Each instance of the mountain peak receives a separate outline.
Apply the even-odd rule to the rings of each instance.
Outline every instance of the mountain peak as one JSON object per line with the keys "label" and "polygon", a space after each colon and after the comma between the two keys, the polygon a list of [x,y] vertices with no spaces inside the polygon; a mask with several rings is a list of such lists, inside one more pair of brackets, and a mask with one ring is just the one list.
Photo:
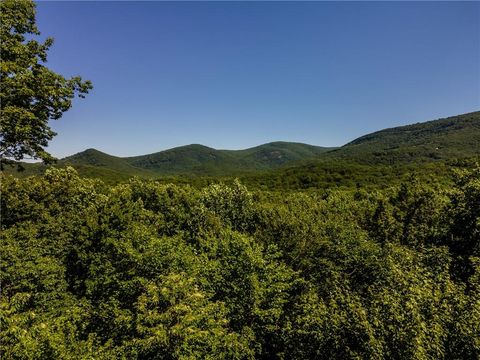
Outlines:
{"label": "mountain peak", "polygon": [[431,161],[480,155],[480,111],[451,117],[409,125],[386,129],[365,135],[339,148],[325,148],[301,143],[276,141],[242,150],[219,150],[197,143],[185,145],[146,155],[124,158],[112,156],[92,148],[63,159],[61,162],[79,166],[101,167],[118,172],[153,176],[166,175],[236,175],[258,171],[271,170],[288,165],[297,165],[306,161],[315,161],[319,159],[332,160],[341,159],[363,163],[386,163],[390,164],[415,161]]}

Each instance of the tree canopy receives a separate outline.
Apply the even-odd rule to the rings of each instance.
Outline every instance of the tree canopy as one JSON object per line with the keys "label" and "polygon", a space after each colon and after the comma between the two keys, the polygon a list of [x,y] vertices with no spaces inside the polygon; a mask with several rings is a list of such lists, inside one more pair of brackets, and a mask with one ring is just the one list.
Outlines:
{"label": "tree canopy", "polygon": [[137,179],[114,186],[79,177],[74,168],[48,169],[45,175],[20,180],[6,175],[1,183],[2,219],[0,241],[0,352],[7,359],[392,359],[478,359],[480,352],[479,223],[479,167],[459,173],[450,189],[438,189],[412,179],[398,187],[370,193],[352,189],[318,193],[276,193],[250,192],[239,181],[229,185],[213,184],[200,189]]}
{"label": "tree canopy", "polygon": [[56,134],[49,126],[49,120],[59,119],[65,111],[69,110],[72,105],[72,101],[75,96],[84,97],[92,87],[91,81],[83,81],[79,75],[68,79],[46,67],[47,53],[53,43],[53,38],[47,38],[43,43],[34,39],[41,34],[36,26],[35,15],[36,8],[33,1],[27,0],[1,0],[0,5],[0,49],[1,53],[0,74],[0,98],[1,102],[0,121],[0,149],[1,165],[17,162],[25,158],[40,159],[46,162],[50,162],[54,159],[45,149],[50,141]]}

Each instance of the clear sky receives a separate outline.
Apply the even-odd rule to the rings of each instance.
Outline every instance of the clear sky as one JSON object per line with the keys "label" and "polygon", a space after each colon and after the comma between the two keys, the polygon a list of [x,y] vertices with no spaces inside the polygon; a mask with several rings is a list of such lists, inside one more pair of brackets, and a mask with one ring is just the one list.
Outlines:
{"label": "clear sky", "polygon": [[94,82],[94,90],[84,99],[76,100],[71,110],[52,124],[58,135],[48,148],[54,156],[62,157],[92,147],[117,156],[140,155],[191,143],[199,143],[216,148],[238,149],[278,140],[303,142],[323,146],[338,146],[366,133],[389,127],[434,119],[480,109],[480,3],[475,2],[48,2],[39,2],[36,19],[43,36],[54,36],[55,43],[49,54],[48,66],[66,76],[79,75]]}

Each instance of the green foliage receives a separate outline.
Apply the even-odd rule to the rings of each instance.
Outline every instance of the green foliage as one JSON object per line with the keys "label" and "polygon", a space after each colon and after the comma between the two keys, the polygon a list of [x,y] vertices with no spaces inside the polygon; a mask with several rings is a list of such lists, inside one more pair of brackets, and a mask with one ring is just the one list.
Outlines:
{"label": "green foliage", "polygon": [[355,159],[363,163],[375,163],[392,164],[410,162],[419,162],[478,156],[480,149],[479,135],[480,127],[480,112],[479,111],[446,118],[404,126],[387,129],[365,135],[330,153],[331,157],[340,158]]}
{"label": "green foliage", "polygon": [[204,146],[195,144],[179,147],[151,154],[133,157],[121,158],[106,154],[94,149],[90,149],[66,158],[61,162],[70,165],[87,165],[97,167],[106,167],[110,169],[140,176],[150,176],[187,174],[204,175],[228,175],[270,169],[305,159],[310,159],[330,149],[298,143],[277,142],[266,144],[243,150],[218,150]]}
{"label": "green foliage", "polygon": [[480,167],[478,162],[473,169],[469,171],[464,170],[457,172],[454,180],[456,185],[448,195],[449,199],[449,204],[446,210],[443,221],[448,227],[446,234],[441,243],[447,245],[456,257],[455,265],[459,276],[469,276],[474,274],[474,266],[471,257],[480,258]]}
{"label": "green foliage", "polygon": [[[294,143],[272,143],[245,150],[227,151],[192,145],[134,158],[119,158],[91,149],[61,161],[56,169],[30,164],[21,179],[1,173],[0,275],[0,357],[8,359],[428,359],[478,359],[480,355],[480,167],[474,162],[479,153],[480,112],[382,131],[365,136],[335,150]],[[31,1],[1,1],[1,163],[29,156],[47,161],[52,157],[43,149],[54,135],[47,123],[69,109],[75,94],[83,96],[92,86],[78,77],[68,80],[44,67],[51,38],[40,44],[31,37],[39,34],[35,24],[35,6]],[[176,177],[180,174],[207,175],[211,177]],[[453,165],[458,168],[452,180],[448,174]],[[151,180],[161,174],[170,176]]]}
{"label": "green foliage", "polygon": [[0,303],[0,351],[3,358],[22,359],[351,359],[476,359],[480,354],[480,274],[478,244],[479,167],[459,172],[449,188],[432,186],[414,178],[388,190],[369,192],[361,189],[314,192],[269,193],[251,192],[239,182],[209,185],[201,189],[136,178],[115,186],[79,177],[74,168],[50,169],[42,176],[20,179],[2,175],[1,188],[2,215],[0,249],[1,298]]}
{"label": "green foliage", "polygon": [[206,208],[218,216],[231,227],[236,230],[248,230],[253,223],[252,218],[254,215],[253,210],[253,197],[248,191],[246,187],[241,184],[238,180],[235,180],[232,186],[228,187],[218,184],[211,185],[205,189],[202,194],[202,201]]}
{"label": "green foliage", "polygon": [[[285,191],[329,189],[364,189],[369,190],[381,188],[387,188],[408,181],[408,177],[413,173],[424,183],[438,183],[446,186],[449,182],[449,170],[454,164],[443,161],[415,164],[402,164],[390,165],[378,163],[367,164],[355,162],[355,159],[327,159],[325,153],[325,158],[302,165],[287,167],[263,173],[251,174],[242,176],[241,180],[249,186],[266,190],[280,190]],[[464,167],[463,163],[455,166]]]}
{"label": "green foliage", "polygon": [[[124,181],[134,176],[145,178],[156,178],[166,183],[187,183],[199,186],[221,181],[230,181],[233,176],[240,177],[244,183],[252,187],[268,190],[288,190],[330,188],[377,187],[386,187],[406,181],[409,173],[414,172],[424,181],[448,183],[448,170],[452,165],[463,166],[471,159],[479,159],[480,111],[448,118],[383,130],[363,136],[339,148],[325,148],[298,143],[274,142],[243,150],[218,150],[195,144],[171,149],[152,154],[126,158],[120,158],[90,149],[61,160],[59,166],[73,165],[81,175],[100,179],[112,184]],[[35,164],[25,164],[28,174],[41,174],[45,169]]]}
{"label": "green foliage", "polygon": [[47,60],[47,53],[53,42],[53,38],[48,38],[42,44],[32,37],[40,34],[35,22],[35,5],[33,1],[25,0],[1,0],[0,5],[0,48],[1,52],[0,75],[1,88],[0,93],[0,100],[2,104],[0,112],[0,165],[22,160],[26,157],[43,160],[47,162],[54,160],[45,149],[49,142],[56,134],[47,124],[50,119],[58,119],[72,106],[72,100],[77,93],[81,98],[93,87],[89,81],[83,82],[79,76],[68,79],[48,69],[44,64]]}
{"label": "green foliage", "polygon": [[123,158],[126,162],[140,169],[148,169],[163,175],[187,174],[206,175],[221,175],[238,174],[244,172],[258,171],[275,168],[304,159],[312,158],[330,149],[326,148],[304,144],[283,142],[274,142],[243,150],[219,150],[196,144],[175,148],[152,154],[128,158]]}

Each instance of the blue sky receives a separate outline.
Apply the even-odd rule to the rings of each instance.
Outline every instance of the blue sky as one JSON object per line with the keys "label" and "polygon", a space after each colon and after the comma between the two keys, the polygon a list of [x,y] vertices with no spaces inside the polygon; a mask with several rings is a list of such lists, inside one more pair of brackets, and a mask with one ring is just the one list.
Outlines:
{"label": "blue sky", "polygon": [[37,21],[42,37],[51,36],[56,40],[49,54],[48,66],[66,76],[81,75],[94,83],[94,90],[84,99],[78,99],[62,119],[51,123],[58,134],[48,147],[54,156],[62,157],[92,147],[117,156],[139,155],[191,143],[199,143],[216,148],[238,149],[278,140],[303,142],[323,146],[338,146],[366,133],[389,127],[434,119],[480,109],[480,3],[475,2],[48,2],[38,2]]}

